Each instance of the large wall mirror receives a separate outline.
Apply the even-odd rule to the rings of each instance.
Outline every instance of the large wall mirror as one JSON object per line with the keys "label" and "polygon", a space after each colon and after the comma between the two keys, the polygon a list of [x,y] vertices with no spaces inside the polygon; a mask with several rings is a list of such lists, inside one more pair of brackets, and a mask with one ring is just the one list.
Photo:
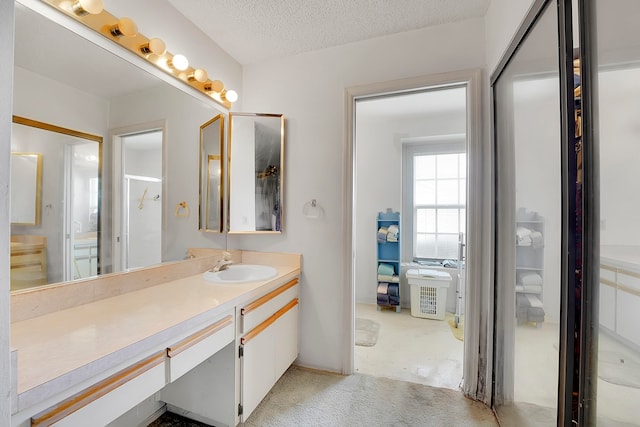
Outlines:
{"label": "large wall mirror", "polygon": [[222,232],[223,228],[224,172],[224,164],[222,160],[224,143],[224,116],[220,114],[208,121],[200,127],[200,199],[199,228],[204,231]]}
{"label": "large wall mirror", "polygon": [[228,232],[235,233],[261,232],[266,233],[281,233],[283,226],[283,184],[284,146],[284,115],[278,114],[229,113],[229,198],[229,213]]}
{"label": "large wall mirror", "polygon": [[[166,191],[158,201],[149,201],[147,205],[160,206],[163,212],[161,262],[169,262],[184,259],[188,248],[195,245],[224,246],[224,240],[214,234],[198,232],[198,212],[194,207],[190,216],[175,216],[176,204],[184,201],[193,207],[198,205],[198,169],[187,166],[197,159],[200,125],[225,110],[218,105],[180,82],[170,84],[161,72],[140,66],[115,43],[98,45],[82,36],[84,30],[44,3],[37,0],[16,0],[15,23],[14,115],[104,138],[101,182],[93,181],[86,189],[87,194],[100,194],[101,200],[98,209],[74,219],[63,214],[61,202],[47,197],[48,187],[59,181],[47,178],[47,169],[53,165],[63,165],[64,149],[55,154],[51,152],[54,142],[44,148],[25,146],[12,151],[42,153],[43,183],[40,228],[20,226],[12,227],[13,234],[38,236],[37,241],[22,242],[23,246],[45,247],[47,256],[38,261],[46,264],[46,279],[31,283],[37,285],[89,277],[93,275],[115,272],[120,269],[114,262],[114,247],[123,241],[122,211],[114,208],[114,178],[118,160],[114,154],[113,138],[117,132],[139,132],[143,125],[161,122],[166,124],[163,140],[162,181]],[[64,271],[69,266],[57,261],[53,255],[65,253],[61,237],[50,237],[43,229],[50,221],[62,230],[63,224],[69,224],[69,231],[86,233],[77,236],[76,243],[85,243],[86,259],[99,260],[99,265],[93,262],[90,269],[84,264],[73,265],[66,277]],[[72,145],[79,151],[82,144],[78,142]]]}

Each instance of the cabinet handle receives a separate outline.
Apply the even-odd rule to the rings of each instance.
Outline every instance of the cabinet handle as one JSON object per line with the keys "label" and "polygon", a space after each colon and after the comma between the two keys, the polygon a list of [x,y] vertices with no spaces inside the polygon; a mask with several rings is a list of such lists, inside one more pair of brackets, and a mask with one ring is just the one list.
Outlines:
{"label": "cabinet handle", "polygon": [[246,334],[245,336],[241,338],[241,344],[245,344],[255,337],[272,324],[279,318],[287,312],[294,307],[298,305],[298,298],[295,298],[259,325]]}
{"label": "cabinet handle", "polygon": [[170,358],[175,356],[191,347],[228,326],[233,325],[233,320],[231,314],[206,328],[197,332],[172,346],[166,349],[167,355]]}
{"label": "cabinet handle", "polygon": [[164,362],[165,352],[160,352],[145,359],[111,376],[67,399],[66,399],[44,412],[32,417],[31,422],[31,426],[44,427],[51,425],[82,408],[156,366]]}
{"label": "cabinet handle", "polygon": [[270,300],[294,286],[299,282],[299,278],[295,278],[284,285],[276,289],[254,301],[249,304],[241,309],[241,315],[244,315],[256,309]]}

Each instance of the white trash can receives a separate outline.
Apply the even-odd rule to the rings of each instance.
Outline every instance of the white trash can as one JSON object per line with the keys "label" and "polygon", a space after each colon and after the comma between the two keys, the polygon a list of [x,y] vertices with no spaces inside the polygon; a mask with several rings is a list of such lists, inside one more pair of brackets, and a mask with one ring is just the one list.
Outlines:
{"label": "white trash can", "polygon": [[406,274],[407,279],[410,286],[411,308],[411,315],[416,317],[440,320],[444,320],[446,311],[447,291],[450,285],[452,279],[449,273],[442,271],[430,269],[409,269]]}

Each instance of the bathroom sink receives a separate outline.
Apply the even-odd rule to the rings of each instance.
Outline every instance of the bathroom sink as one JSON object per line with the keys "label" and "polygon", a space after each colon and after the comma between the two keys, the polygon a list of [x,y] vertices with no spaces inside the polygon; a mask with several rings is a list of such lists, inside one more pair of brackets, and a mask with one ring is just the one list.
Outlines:
{"label": "bathroom sink", "polygon": [[277,270],[271,266],[246,264],[234,264],[221,271],[216,272],[208,271],[204,273],[204,279],[210,282],[219,283],[225,283],[234,284],[268,280],[275,277],[277,274]]}

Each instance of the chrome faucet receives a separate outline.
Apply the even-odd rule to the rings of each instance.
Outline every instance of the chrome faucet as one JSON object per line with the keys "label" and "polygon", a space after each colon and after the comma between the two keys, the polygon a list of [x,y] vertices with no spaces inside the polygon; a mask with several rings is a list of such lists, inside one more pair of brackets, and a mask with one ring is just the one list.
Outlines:
{"label": "chrome faucet", "polygon": [[215,266],[210,269],[210,271],[214,272],[218,272],[227,269],[233,262],[231,259],[231,253],[225,251],[224,250],[222,259],[217,262]]}

